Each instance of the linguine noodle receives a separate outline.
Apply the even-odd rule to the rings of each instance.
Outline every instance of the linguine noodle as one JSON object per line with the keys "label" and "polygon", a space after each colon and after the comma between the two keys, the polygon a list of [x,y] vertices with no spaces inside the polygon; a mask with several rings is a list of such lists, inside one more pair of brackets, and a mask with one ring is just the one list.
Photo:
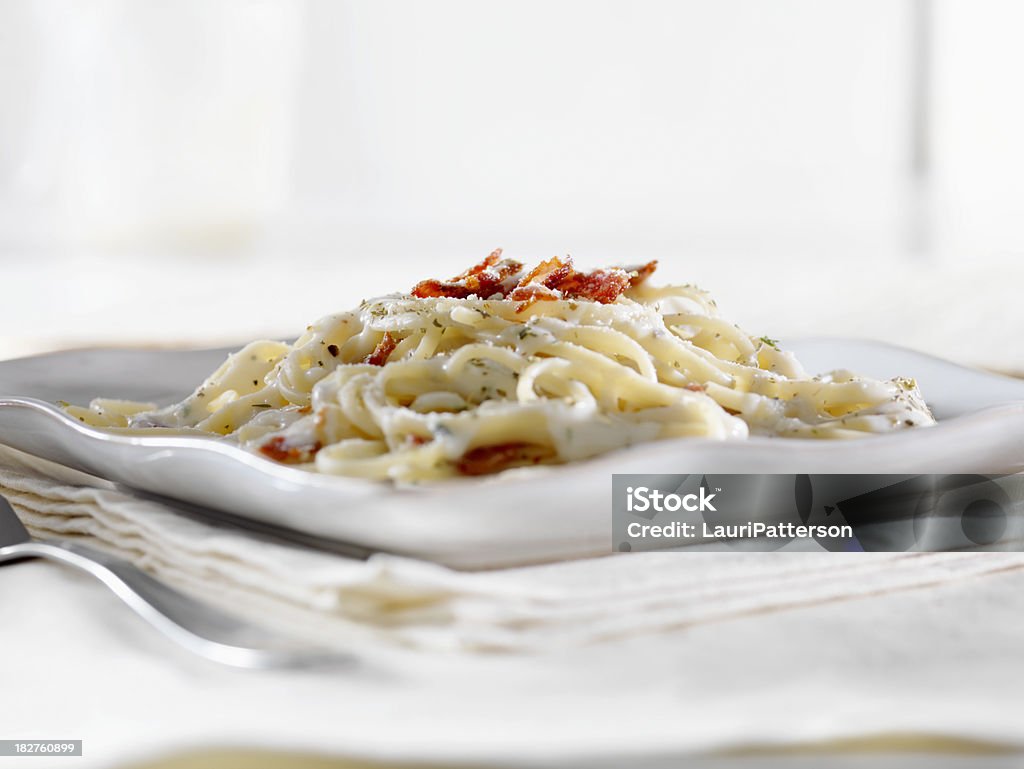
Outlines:
{"label": "linguine noodle", "polygon": [[479,475],[521,465],[571,462],[640,442],[674,438],[743,439],[751,435],[817,439],[854,438],[934,423],[913,379],[873,380],[842,370],[810,377],[793,356],[767,337],[754,338],[721,317],[710,295],[692,286],[651,286],[647,280],[655,265],[577,273],[569,260],[549,260],[530,272],[498,253],[449,282],[425,281],[408,294],[391,294],[317,321],[293,344],[257,340],[233,354],[184,401],[166,407],[97,398],[88,408],[68,406],[69,413],[94,426],[222,436],[273,460],[331,474],[412,482],[458,475]]}

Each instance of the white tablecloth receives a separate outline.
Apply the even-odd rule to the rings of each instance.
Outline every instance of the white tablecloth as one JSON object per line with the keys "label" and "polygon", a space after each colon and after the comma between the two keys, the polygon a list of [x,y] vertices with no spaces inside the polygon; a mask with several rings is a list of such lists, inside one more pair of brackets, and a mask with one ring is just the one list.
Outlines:
{"label": "white tablecloth", "polygon": [[187,655],[153,632],[99,585],[62,567],[36,561],[0,569],[0,726],[4,738],[84,739],[86,754],[76,766],[103,766],[190,747],[241,745],[428,761],[549,763],[619,755],[633,765],[639,757],[704,754],[761,745],[793,745],[897,734],[954,737],[1024,747],[1024,664],[1020,662],[1024,612],[1024,556],[1017,554],[633,554],[514,570],[469,574],[388,556],[363,564],[216,532],[106,490],[74,488],[23,474],[4,470],[0,483],[35,530],[63,528],[110,547],[120,547],[171,582],[301,635],[313,631],[352,651],[356,664],[332,673],[252,672],[229,669]]}

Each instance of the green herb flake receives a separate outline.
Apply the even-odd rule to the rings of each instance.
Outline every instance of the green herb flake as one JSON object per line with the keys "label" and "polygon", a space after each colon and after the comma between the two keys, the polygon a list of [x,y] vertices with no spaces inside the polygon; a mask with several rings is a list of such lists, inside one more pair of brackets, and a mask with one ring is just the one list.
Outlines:
{"label": "green herb flake", "polygon": [[767,336],[760,336],[759,341],[763,344],[769,346],[777,350],[779,349],[778,344],[778,340],[770,338]]}

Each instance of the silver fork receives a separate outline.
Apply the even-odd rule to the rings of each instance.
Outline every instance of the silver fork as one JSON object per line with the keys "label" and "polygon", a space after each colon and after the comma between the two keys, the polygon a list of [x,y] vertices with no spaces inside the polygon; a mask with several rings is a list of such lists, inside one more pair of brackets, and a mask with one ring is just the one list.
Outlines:
{"label": "silver fork", "polygon": [[350,657],[331,652],[315,650],[285,637],[227,616],[161,583],[127,561],[83,545],[63,540],[45,540],[33,539],[6,499],[0,496],[0,565],[30,558],[43,558],[69,565],[96,577],[142,618],[168,638],[190,651],[217,662],[237,667],[258,669],[332,666],[352,661]]}

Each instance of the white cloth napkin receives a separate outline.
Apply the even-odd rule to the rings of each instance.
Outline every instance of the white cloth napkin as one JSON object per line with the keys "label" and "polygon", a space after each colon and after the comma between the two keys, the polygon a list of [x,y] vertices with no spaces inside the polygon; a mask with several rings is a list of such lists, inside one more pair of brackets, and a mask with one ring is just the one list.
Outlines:
{"label": "white cloth napkin", "polygon": [[164,581],[228,611],[295,635],[347,649],[360,640],[383,641],[405,647],[435,650],[539,652],[665,632],[715,622],[933,586],[1024,567],[1024,553],[903,554],[775,553],[636,553],[496,571],[461,572],[427,562],[383,554],[361,561],[260,539],[233,529],[210,526],[182,516],[159,504],[136,499],[99,480],[4,448],[0,454],[0,488],[34,535],[74,539],[122,555]]}

